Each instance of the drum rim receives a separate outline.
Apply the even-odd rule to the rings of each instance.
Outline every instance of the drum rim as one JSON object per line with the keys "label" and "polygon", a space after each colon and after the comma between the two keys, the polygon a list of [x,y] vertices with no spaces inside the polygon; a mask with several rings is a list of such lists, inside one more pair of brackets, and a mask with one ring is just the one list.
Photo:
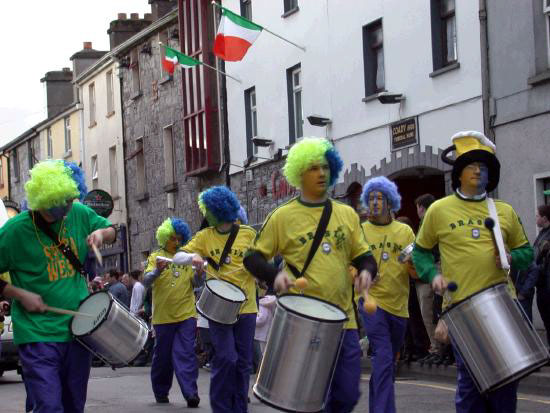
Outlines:
{"label": "drum rim", "polygon": [[234,322],[230,323],[220,322],[219,320],[215,320],[206,315],[203,311],[200,310],[197,303],[195,307],[196,307],[196,311],[202,316],[208,320],[219,324],[226,325],[233,325],[238,321],[239,317],[240,314],[237,314],[237,315]]}
{"label": "drum rim", "polygon": [[[210,292],[218,297],[230,302],[235,303],[243,303],[247,300],[247,296],[243,289],[233,283],[226,280],[215,278],[213,277],[206,280],[205,285],[206,287]],[[213,280],[222,281],[227,283],[230,284],[238,289],[243,293],[244,299],[242,300],[233,300],[222,296],[214,291],[209,287],[208,282],[210,281]]]}
{"label": "drum rim", "polygon": [[278,410],[291,413],[318,413],[323,411],[325,403],[323,404],[323,408],[320,409],[322,410],[308,411],[290,409],[283,407],[279,406],[263,397],[260,396],[256,391],[256,385],[258,384],[254,384],[253,389],[253,393],[255,397],[263,403]]}
{"label": "drum rim", "polygon": [[113,302],[114,298],[110,292],[106,291],[96,291],[88,296],[79,303],[79,309],[82,304],[93,296],[97,294],[106,294],[110,297],[109,304],[107,309],[106,316],[91,330],[85,334],[79,335],[74,334],[73,329],[73,324],[76,317],[72,316],[70,328],[71,334],[75,337],[83,337],[88,336],[92,334],[104,323],[107,318],[107,316],[110,312]]}
{"label": "drum rim", "polygon": [[487,287],[486,287],[463,299],[447,307],[441,314],[440,318],[461,304],[477,295],[478,295],[488,290],[500,285],[504,285],[507,286],[507,282],[499,282]]}
{"label": "drum rim", "polygon": [[[305,318],[315,321],[329,323],[340,323],[349,321],[349,317],[348,317],[346,312],[337,305],[320,298],[304,294],[286,293],[278,296],[277,303],[279,305],[289,312],[299,316]],[[345,318],[341,320],[328,320],[304,314],[297,311],[288,307],[281,303],[280,298],[286,297],[288,296],[305,297],[324,303],[336,308],[344,314]]]}

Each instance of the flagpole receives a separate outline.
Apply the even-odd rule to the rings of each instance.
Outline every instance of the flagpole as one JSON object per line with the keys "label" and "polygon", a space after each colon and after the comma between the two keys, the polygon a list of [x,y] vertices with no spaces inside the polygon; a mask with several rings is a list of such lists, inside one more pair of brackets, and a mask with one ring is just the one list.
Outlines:
{"label": "flagpole", "polygon": [[[195,59],[189,56],[189,58],[190,58],[196,61],[200,64],[213,70],[238,82],[238,83],[242,83],[242,81],[241,80],[226,73],[220,70],[201,61],[197,59]],[[163,46],[167,46],[162,43],[162,42],[158,41],[159,45]]]}
{"label": "flagpole", "polygon": [[[297,44],[270,30],[263,26],[262,27],[261,25],[262,29],[276,37],[277,37],[284,41],[300,49],[305,52],[306,48]],[[212,5],[221,9],[223,9],[224,8],[215,1],[213,0],[211,2]]]}

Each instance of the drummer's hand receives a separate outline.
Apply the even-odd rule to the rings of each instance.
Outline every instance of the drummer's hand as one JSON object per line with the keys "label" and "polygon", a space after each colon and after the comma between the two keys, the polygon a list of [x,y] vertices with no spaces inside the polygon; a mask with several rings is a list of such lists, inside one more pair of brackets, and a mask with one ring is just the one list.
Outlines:
{"label": "drummer's hand", "polygon": [[[499,254],[498,253],[495,257],[497,268],[502,269],[503,269]],[[512,258],[511,254],[507,252],[506,251],[507,261],[508,259],[508,263],[511,267]]]}
{"label": "drummer's hand", "polygon": [[21,290],[18,295],[17,298],[28,312],[46,312],[46,306],[42,299],[40,295],[34,293],[29,291]]}
{"label": "drummer's hand", "polygon": [[286,292],[293,284],[288,274],[285,270],[281,270],[277,275],[274,281],[274,287],[277,292]]}
{"label": "drummer's hand", "polygon": [[9,306],[9,302],[5,301],[0,301],[0,315],[4,315],[7,310],[8,312]]}
{"label": "drummer's hand", "polygon": [[101,229],[93,232],[87,237],[87,243],[90,248],[93,244],[94,245],[99,248],[103,245],[103,233]]}
{"label": "drummer's hand", "polygon": [[169,263],[169,262],[162,260],[156,260],[156,269],[160,272],[164,271],[164,269],[166,269]]}
{"label": "drummer's hand", "polygon": [[194,254],[193,258],[191,262],[192,267],[196,270],[198,275],[202,274],[203,272],[204,267],[205,263],[204,259],[198,254]]}
{"label": "drummer's hand", "polygon": [[368,293],[369,288],[370,289],[372,282],[372,276],[369,271],[365,270],[363,270],[357,275],[359,276],[355,277],[354,283],[356,291]]}
{"label": "drummer's hand", "polygon": [[448,284],[441,274],[438,274],[432,281],[432,289],[438,294],[442,295],[445,293]]}

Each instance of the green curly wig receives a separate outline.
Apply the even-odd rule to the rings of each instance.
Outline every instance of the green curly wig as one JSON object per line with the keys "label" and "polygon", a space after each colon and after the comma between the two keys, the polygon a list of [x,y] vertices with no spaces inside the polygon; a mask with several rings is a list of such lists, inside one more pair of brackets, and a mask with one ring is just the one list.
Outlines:
{"label": "green curly wig", "polygon": [[27,197],[28,205],[31,210],[36,210],[49,209],[53,207],[66,205],[67,200],[79,198],[80,194],[77,184],[72,177],[72,170],[60,160],[47,160],[36,164],[30,171],[31,178],[26,182],[24,187]]}
{"label": "green curly wig", "polygon": [[338,153],[330,142],[324,138],[312,138],[304,138],[299,142],[293,145],[289,151],[285,165],[283,169],[283,173],[288,183],[297,188],[301,187],[302,183],[301,179],[302,175],[312,164],[316,163],[327,162],[330,169],[330,175],[329,186],[331,186],[337,181],[339,173],[343,167],[343,163]]}
{"label": "green curly wig", "polygon": [[167,244],[166,243],[171,236],[175,234],[175,231],[172,225],[170,218],[167,218],[158,228],[156,232],[156,239],[159,245],[159,246],[163,247]]}

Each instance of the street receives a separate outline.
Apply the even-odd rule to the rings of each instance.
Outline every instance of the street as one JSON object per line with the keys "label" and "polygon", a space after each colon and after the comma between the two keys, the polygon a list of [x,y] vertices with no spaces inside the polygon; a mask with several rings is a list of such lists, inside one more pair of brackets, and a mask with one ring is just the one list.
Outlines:
{"label": "street", "polygon": [[[135,413],[181,411],[186,405],[175,380],[171,392],[169,405],[159,405],[155,403],[150,385],[149,367],[141,368],[125,368],[114,371],[108,368],[93,368],[89,384],[86,410],[90,412],[119,413],[123,411]],[[410,413],[430,411],[436,413],[454,412],[454,385],[418,380],[411,377],[401,376],[396,383],[397,411]],[[9,371],[0,378],[0,410],[4,413],[20,413],[24,411],[25,391],[20,376],[13,371]],[[550,398],[536,395],[519,394],[518,412],[548,412],[550,408]],[[192,411],[201,412],[210,412],[208,400],[209,373],[200,368],[199,383],[201,402],[200,408]],[[362,397],[355,412],[368,412],[368,375],[363,375],[361,385]],[[251,396],[250,413],[276,412],[277,411],[260,403],[255,397]]]}

